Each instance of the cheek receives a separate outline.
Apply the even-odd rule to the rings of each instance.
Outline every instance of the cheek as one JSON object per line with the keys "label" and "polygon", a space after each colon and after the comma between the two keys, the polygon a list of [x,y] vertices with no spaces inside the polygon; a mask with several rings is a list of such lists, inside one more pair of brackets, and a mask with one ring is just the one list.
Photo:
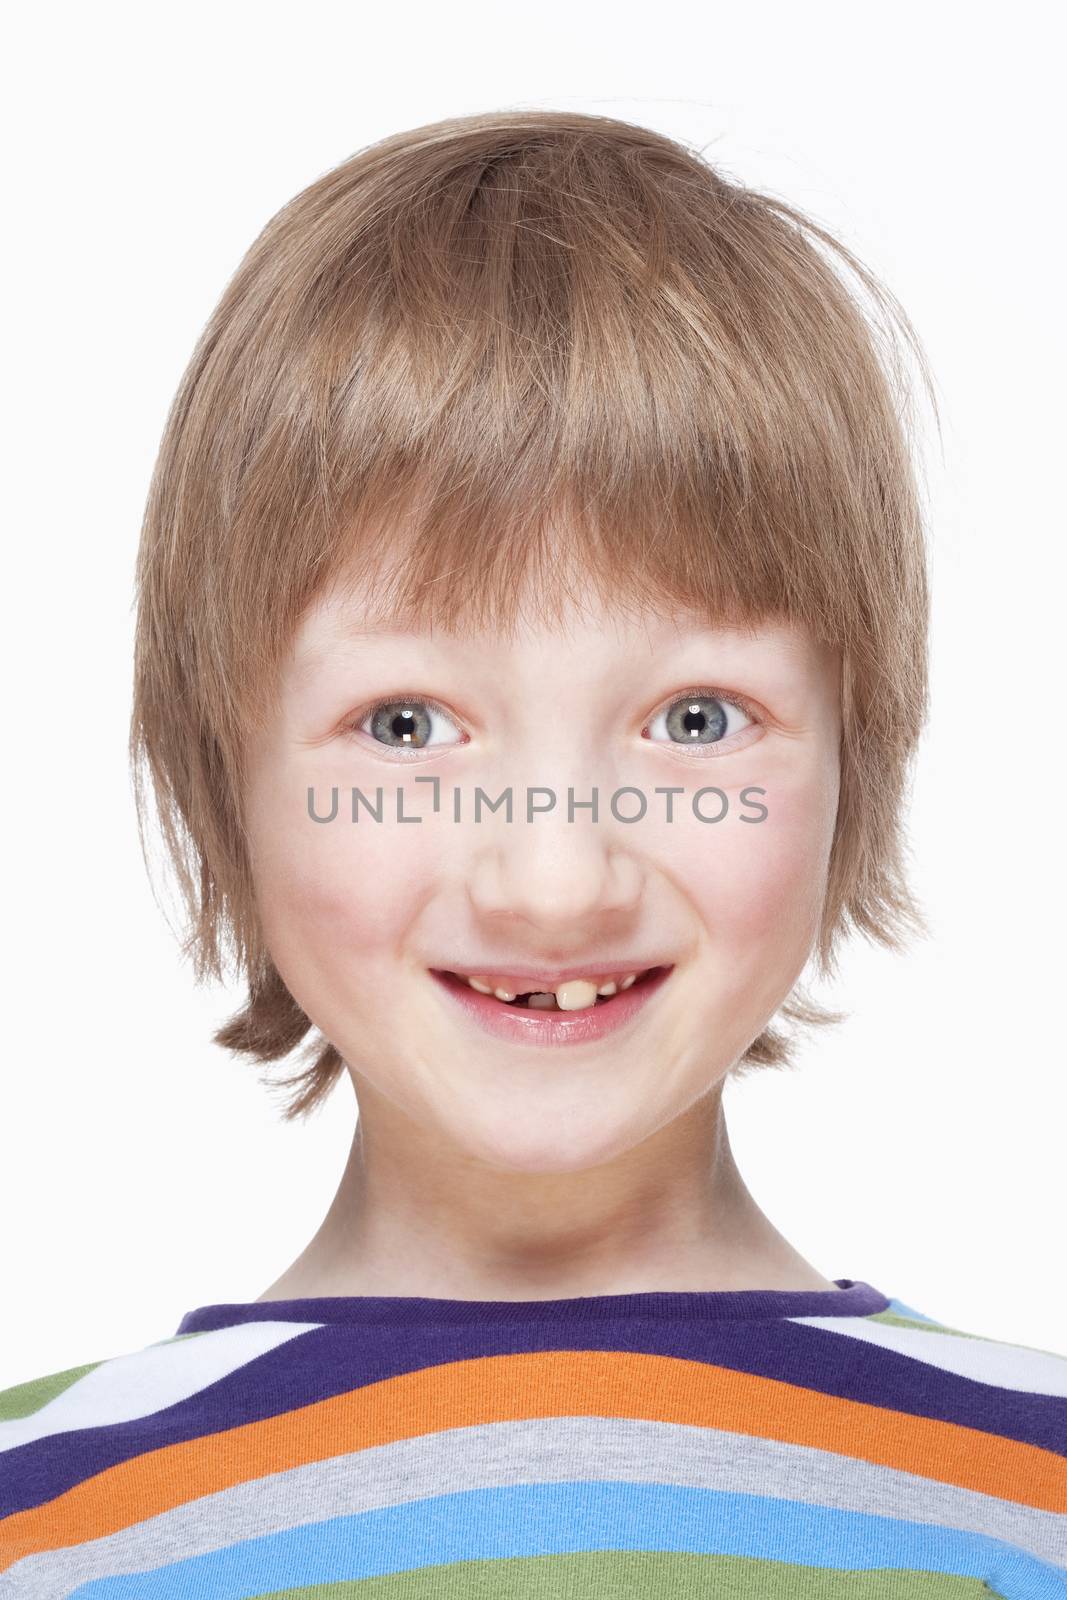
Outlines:
{"label": "cheek", "polygon": [[[686,829],[685,886],[713,943],[729,957],[767,956],[779,949],[788,962],[807,951],[816,936],[825,888],[837,801],[836,788],[820,774],[807,781],[778,782],[769,793],[742,804],[732,795],[730,813],[718,824],[689,823]],[[766,806],[768,815],[757,823],[740,819],[757,814],[757,805]]]}
{"label": "cheek", "polygon": [[397,826],[364,819],[352,824],[342,804],[334,821],[317,823],[308,816],[305,796],[302,809],[286,812],[270,807],[256,818],[254,874],[258,904],[267,942],[280,965],[283,954],[326,970],[343,963],[350,972],[353,953],[365,959],[394,952],[419,911],[432,880],[432,829],[423,824]]}
{"label": "cheek", "polygon": [[815,936],[826,883],[832,821],[814,795],[782,795],[763,823],[738,825],[738,834],[722,877],[722,898],[734,936],[754,941],[808,945]]}

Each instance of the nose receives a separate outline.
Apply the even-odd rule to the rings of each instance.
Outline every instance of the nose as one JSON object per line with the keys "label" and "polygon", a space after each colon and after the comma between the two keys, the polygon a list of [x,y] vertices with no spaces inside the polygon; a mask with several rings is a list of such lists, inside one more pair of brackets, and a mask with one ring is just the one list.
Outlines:
{"label": "nose", "polygon": [[476,911],[486,916],[511,915],[551,937],[574,931],[588,932],[590,925],[605,917],[634,911],[640,903],[645,874],[635,854],[616,840],[597,837],[607,829],[538,816],[531,823],[517,822],[489,840],[470,864],[467,880],[468,895]]}

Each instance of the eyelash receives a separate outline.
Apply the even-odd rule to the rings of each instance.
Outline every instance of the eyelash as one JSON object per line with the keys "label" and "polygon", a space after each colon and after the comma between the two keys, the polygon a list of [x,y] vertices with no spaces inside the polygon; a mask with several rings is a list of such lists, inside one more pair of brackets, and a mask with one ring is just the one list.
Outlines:
{"label": "eyelash", "polygon": [[[642,724],[642,728],[648,726],[663,712],[668,710],[679,701],[689,698],[711,698],[738,709],[756,725],[764,726],[766,720],[754,703],[746,697],[735,692],[703,685],[684,688],[658,704]],[[405,700],[414,701],[451,721],[457,721],[442,704],[419,691],[401,690],[374,701],[346,721],[342,728],[343,736],[355,740],[366,732],[360,725],[383,706]],[[389,750],[400,759],[412,759],[424,754],[424,750],[405,750],[401,747],[391,747],[379,744],[379,748]],[[695,746],[677,745],[673,748],[696,750]],[[695,759],[708,759],[697,755]]]}

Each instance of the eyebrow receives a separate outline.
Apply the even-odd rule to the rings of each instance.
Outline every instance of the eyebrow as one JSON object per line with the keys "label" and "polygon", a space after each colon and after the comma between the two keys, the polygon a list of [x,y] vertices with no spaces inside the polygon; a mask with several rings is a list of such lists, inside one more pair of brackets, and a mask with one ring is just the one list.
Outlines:
{"label": "eyebrow", "polygon": [[298,650],[288,669],[293,675],[297,684],[303,684],[331,660],[335,653],[348,647],[357,647],[393,637],[399,643],[414,639],[437,645],[444,640],[456,642],[451,636],[438,631],[432,634],[426,629],[413,630],[405,627],[396,616],[369,621],[346,615],[332,620],[326,637]]}

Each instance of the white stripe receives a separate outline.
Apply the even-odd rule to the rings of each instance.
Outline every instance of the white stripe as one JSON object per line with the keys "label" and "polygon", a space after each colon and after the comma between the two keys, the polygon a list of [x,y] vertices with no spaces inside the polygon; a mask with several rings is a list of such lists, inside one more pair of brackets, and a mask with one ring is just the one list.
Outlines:
{"label": "white stripe", "polygon": [[109,1425],[141,1418],[186,1399],[249,1362],[321,1324],[286,1321],[259,1320],[183,1337],[105,1360],[29,1416],[0,1422],[0,1451],[74,1429]]}
{"label": "white stripe", "polygon": [[1067,1356],[987,1339],[899,1326],[857,1317],[795,1317],[788,1320],[867,1341],[933,1367],[1004,1389],[1067,1398]]}

